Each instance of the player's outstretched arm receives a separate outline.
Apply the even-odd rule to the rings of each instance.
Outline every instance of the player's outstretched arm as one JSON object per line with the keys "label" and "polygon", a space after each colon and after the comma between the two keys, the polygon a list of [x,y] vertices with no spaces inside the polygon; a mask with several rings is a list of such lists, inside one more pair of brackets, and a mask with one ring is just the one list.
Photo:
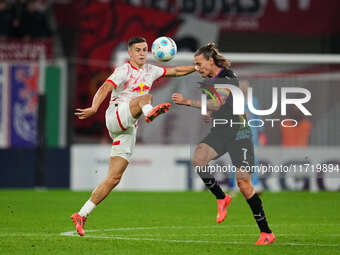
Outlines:
{"label": "player's outstretched arm", "polygon": [[[199,100],[194,100],[189,98],[185,98],[182,94],[178,93],[174,93],[173,95],[172,93],[172,98],[173,102],[179,105],[182,105],[189,106],[197,108],[201,108],[201,101]],[[208,100],[207,101],[207,109],[211,111],[215,111],[219,109],[221,105],[216,105],[214,101],[210,99]]]}
{"label": "player's outstretched arm", "polygon": [[77,112],[74,114],[80,119],[85,119],[91,116],[96,113],[98,109],[101,104],[112,90],[114,88],[111,83],[107,82],[105,82],[97,91],[93,99],[91,107],[83,109],[76,109]]}
{"label": "player's outstretched arm", "polygon": [[166,72],[165,77],[175,77],[184,76],[189,74],[195,71],[196,71],[194,66],[193,65],[191,66],[182,66],[170,67],[166,68]]}

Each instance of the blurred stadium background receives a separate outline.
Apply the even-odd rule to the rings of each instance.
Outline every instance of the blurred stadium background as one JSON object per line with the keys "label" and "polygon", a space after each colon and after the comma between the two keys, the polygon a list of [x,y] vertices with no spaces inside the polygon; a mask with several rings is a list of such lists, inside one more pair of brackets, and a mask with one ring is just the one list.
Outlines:
{"label": "blurred stadium background", "polygon": [[[193,52],[201,45],[214,41],[226,57],[231,60],[233,69],[242,81],[252,87],[261,109],[270,108],[272,87],[303,87],[311,91],[312,97],[306,106],[313,114],[305,119],[292,110],[287,117],[299,119],[299,127],[292,132],[278,125],[273,128],[266,125],[259,134],[259,143],[255,150],[259,163],[276,165],[307,164],[318,166],[326,164],[328,169],[340,165],[340,24],[338,17],[340,2],[336,0],[210,0],[111,0],[0,0],[0,188],[62,188],[78,191],[91,191],[106,175],[111,142],[105,126],[104,115],[108,101],[104,103],[97,114],[89,119],[80,121],[73,117],[75,108],[83,108],[89,105],[95,92],[117,65],[126,59],[127,40],[132,36],[139,35],[146,37],[150,46],[153,40],[164,35],[174,38],[177,44],[178,52],[177,57],[166,65],[191,64]],[[207,132],[207,126],[201,125],[199,111],[174,106],[172,110],[148,126],[140,120],[136,150],[132,161],[118,187],[119,190],[145,191],[175,191],[204,190],[203,183],[190,171],[190,152],[198,137]],[[265,191],[329,191],[338,192],[340,188],[339,173],[307,172],[299,175],[267,173],[259,176],[259,187]],[[197,96],[195,85],[199,78],[196,74],[184,78],[164,79],[153,85],[152,92],[155,103],[169,101],[172,93],[180,92],[186,95]],[[221,174],[218,179],[226,190],[232,190],[231,176]],[[282,119],[277,110],[270,118]],[[228,164],[229,159],[225,156],[218,164]]]}

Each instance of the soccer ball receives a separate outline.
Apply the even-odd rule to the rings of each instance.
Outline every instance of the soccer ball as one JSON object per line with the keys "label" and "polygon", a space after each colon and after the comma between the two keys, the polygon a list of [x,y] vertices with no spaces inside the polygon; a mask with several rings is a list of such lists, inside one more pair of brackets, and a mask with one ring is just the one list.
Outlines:
{"label": "soccer ball", "polygon": [[168,37],[159,37],[153,42],[152,47],[152,53],[155,58],[159,61],[164,62],[169,61],[176,55],[177,51],[177,47],[175,41]]}

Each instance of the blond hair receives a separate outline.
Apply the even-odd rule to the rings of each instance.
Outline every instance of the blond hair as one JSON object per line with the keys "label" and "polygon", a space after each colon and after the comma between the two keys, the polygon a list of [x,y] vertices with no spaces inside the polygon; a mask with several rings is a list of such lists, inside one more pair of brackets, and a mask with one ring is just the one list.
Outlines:
{"label": "blond hair", "polygon": [[211,42],[206,45],[201,47],[195,52],[194,56],[198,56],[202,54],[207,60],[211,58],[213,58],[215,64],[219,67],[229,68],[231,66],[231,62],[222,55],[221,55],[214,42]]}

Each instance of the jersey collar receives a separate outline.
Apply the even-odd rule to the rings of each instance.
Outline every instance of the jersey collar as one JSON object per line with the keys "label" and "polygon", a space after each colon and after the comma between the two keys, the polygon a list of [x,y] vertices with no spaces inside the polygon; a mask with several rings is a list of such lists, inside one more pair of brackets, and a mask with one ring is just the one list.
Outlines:
{"label": "jersey collar", "polygon": [[218,78],[220,74],[224,71],[224,67],[221,67],[220,71],[218,72],[216,76],[212,78],[212,82],[213,81],[217,78]]}
{"label": "jersey collar", "polygon": [[130,61],[126,61],[133,69],[138,70],[139,70],[144,68],[138,68],[132,65]]}

